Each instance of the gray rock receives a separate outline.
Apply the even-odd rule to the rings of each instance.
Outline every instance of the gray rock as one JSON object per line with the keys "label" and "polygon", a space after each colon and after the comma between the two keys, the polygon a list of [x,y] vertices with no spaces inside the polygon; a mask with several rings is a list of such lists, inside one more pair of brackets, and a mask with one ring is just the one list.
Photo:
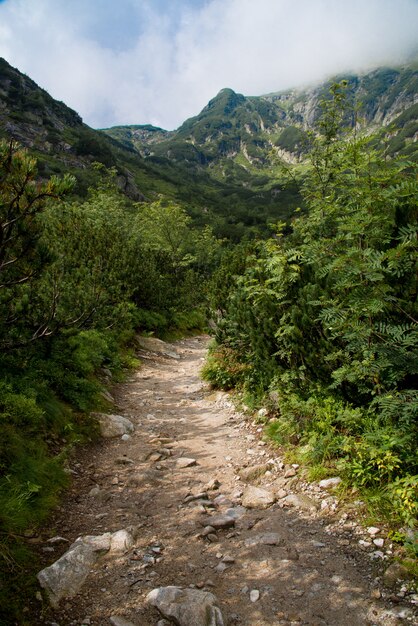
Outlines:
{"label": "gray rock", "polygon": [[195,589],[183,589],[173,586],[156,588],[147,595],[147,602],[158,609],[164,618],[171,620],[178,626],[226,626],[221,612],[219,608],[217,599],[213,594]]}
{"label": "gray rock", "polygon": [[267,464],[260,464],[244,468],[239,471],[239,475],[243,481],[249,482],[256,479],[260,477],[264,474],[271,469],[271,465],[266,463]]}
{"label": "gray rock", "polygon": [[122,529],[112,534],[110,544],[109,553],[114,555],[126,553],[134,544],[134,540],[132,534],[126,530]]}
{"label": "gray rock", "polygon": [[41,586],[47,593],[48,599],[53,607],[57,608],[60,601],[63,597],[72,597],[77,594],[98,557],[91,545],[78,541],[73,544],[70,548],[63,556],[50,566],[42,570],[37,574],[37,578]]}
{"label": "gray rock", "polygon": [[311,498],[303,494],[290,494],[283,499],[288,505],[296,507],[307,511],[314,512],[318,510],[320,505]]}
{"label": "gray rock", "polygon": [[127,542],[133,542],[133,537],[128,531],[123,530],[113,533],[108,532],[97,536],[87,536],[79,537],[59,559],[49,566],[38,573],[37,578],[41,586],[46,592],[51,605],[56,608],[62,598],[75,596],[79,592],[91,569],[97,561],[101,554],[120,554],[121,550],[126,551]]}
{"label": "gray rock", "polygon": [[252,508],[263,509],[267,508],[273,504],[276,500],[276,496],[270,491],[256,487],[252,486],[248,486],[245,490],[242,499],[242,505],[247,508]]}
{"label": "gray rock", "polygon": [[91,415],[99,422],[100,432],[103,437],[107,438],[120,437],[125,434],[131,434],[134,430],[134,425],[129,419],[124,416],[100,413],[92,413]]}
{"label": "gray rock", "polygon": [[339,477],[334,477],[332,478],[324,479],[319,482],[319,487],[323,489],[331,489],[335,487],[339,484],[341,483],[342,479]]}
{"label": "gray rock", "polygon": [[251,590],[250,595],[250,599],[253,603],[258,601],[260,597],[260,593],[259,590]]}
{"label": "gray rock", "polygon": [[210,526],[216,529],[228,528],[235,525],[235,518],[229,515],[213,515],[215,516],[206,517],[203,522],[205,527]]}

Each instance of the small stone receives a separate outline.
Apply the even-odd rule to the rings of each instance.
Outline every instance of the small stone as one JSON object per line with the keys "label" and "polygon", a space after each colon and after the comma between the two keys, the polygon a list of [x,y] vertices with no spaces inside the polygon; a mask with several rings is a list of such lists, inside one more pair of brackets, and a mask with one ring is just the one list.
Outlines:
{"label": "small stone", "polygon": [[375,538],[377,539],[373,539],[373,544],[380,548],[382,548],[384,544],[384,539],[382,538]]}
{"label": "small stone", "polygon": [[226,555],[222,557],[222,562],[229,565],[230,564],[234,564],[235,562],[235,558],[229,555]]}
{"label": "small stone", "polygon": [[251,590],[250,595],[250,601],[254,603],[258,601],[260,597],[260,593],[259,590]]}
{"label": "small stone", "polygon": [[213,479],[209,481],[205,487],[205,490],[212,491],[219,489],[219,488],[221,485],[220,481],[216,479]]}
{"label": "small stone", "polygon": [[373,536],[377,535],[380,531],[380,529],[376,527],[369,527],[367,530],[368,534],[372,536]]}
{"label": "small stone", "polygon": [[216,534],[212,534],[212,533],[208,535],[207,534],[207,538],[211,543],[215,543],[218,542],[218,538]]}
{"label": "small stone", "polygon": [[288,469],[287,469],[284,474],[284,477],[287,478],[291,477],[296,476],[296,470],[292,467]]}
{"label": "small stone", "polygon": [[130,435],[125,433],[125,434],[122,435],[121,440],[125,442],[130,440],[131,438],[131,436]]}
{"label": "small stone", "polygon": [[56,536],[47,540],[47,543],[53,544],[62,543],[69,543],[69,540],[61,536]]}
{"label": "small stone", "polygon": [[210,526],[216,529],[220,529],[227,528],[231,527],[235,525],[235,518],[231,516],[225,515],[218,515],[216,516],[212,516],[205,519],[205,527]]}
{"label": "small stone", "polygon": [[212,526],[206,526],[203,530],[201,534],[202,537],[206,537],[211,534],[216,532],[215,528]]}
{"label": "small stone", "polygon": [[176,467],[179,469],[183,469],[194,466],[197,464],[196,460],[192,458],[180,457],[182,458],[177,459],[176,463]]}
{"label": "small stone", "polygon": [[153,462],[157,462],[161,460],[162,459],[162,455],[160,453],[156,452],[155,452],[151,454],[150,455],[148,458],[149,461]]}

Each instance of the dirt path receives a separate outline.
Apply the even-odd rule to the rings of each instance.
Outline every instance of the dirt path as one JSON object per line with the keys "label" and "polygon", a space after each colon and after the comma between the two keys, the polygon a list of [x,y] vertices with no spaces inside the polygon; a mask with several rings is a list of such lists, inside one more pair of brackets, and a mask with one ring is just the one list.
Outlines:
{"label": "dirt path", "polygon": [[[137,626],[156,626],[161,618],[156,610],[146,606],[144,599],[151,589],[165,585],[193,586],[209,590],[217,596],[226,623],[244,626],[304,625],[317,626],[393,625],[413,622],[411,607],[392,604],[380,597],[376,577],[377,560],[370,559],[373,546],[365,553],[357,541],[365,535],[347,513],[341,517],[333,497],[317,489],[310,494],[318,506],[325,500],[322,511],[313,509],[301,483],[290,467],[283,467],[272,451],[260,441],[257,426],[236,413],[226,394],[210,392],[198,376],[207,345],[207,337],[197,337],[175,343],[180,359],[146,354],[143,367],[128,380],[114,389],[116,412],[131,418],[135,425],[135,432],[126,442],[120,439],[104,440],[83,453],[74,467],[73,488],[49,532],[73,541],[80,535],[95,535],[132,526],[138,530],[135,546],[125,555],[100,560],[75,598],[62,601],[59,610],[48,610],[34,623],[109,625],[111,616],[122,616]],[[240,507],[246,484],[236,476],[239,468],[265,463],[269,460],[272,467],[257,483],[279,495],[305,492],[298,508],[285,505],[283,497],[267,509]],[[212,532],[210,538],[200,536],[208,514],[218,514],[232,508],[237,519],[234,527]],[[45,552],[45,565],[58,558],[66,547],[61,544]],[[177,466],[180,458],[194,458],[196,465],[184,468]],[[221,484],[217,490],[208,489],[208,482],[216,479]],[[200,499],[189,498],[203,493]]]}

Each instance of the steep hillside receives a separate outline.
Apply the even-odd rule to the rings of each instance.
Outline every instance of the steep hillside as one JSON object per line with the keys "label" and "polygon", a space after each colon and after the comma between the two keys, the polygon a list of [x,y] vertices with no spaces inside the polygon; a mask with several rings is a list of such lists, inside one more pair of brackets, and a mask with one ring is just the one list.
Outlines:
{"label": "steep hillside", "polygon": [[138,187],[134,174],[129,166],[132,159],[132,150],[118,145],[117,142],[84,124],[81,117],[63,103],[55,100],[32,80],[8,64],[5,60],[0,58],[0,137],[13,138],[26,147],[37,157],[39,173],[44,176],[70,171],[75,175],[78,181],[77,193],[83,195],[88,185],[92,184],[96,177],[91,167],[92,162],[102,162],[106,167],[117,167],[119,184],[132,199],[139,200],[144,198]]}
{"label": "steep hillside", "polygon": [[83,123],[79,115],[64,104],[56,101],[33,81],[1,59],[0,64],[0,136],[16,139],[36,156],[41,177],[69,171],[76,176],[78,182],[76,193],[82,196],[97,179],[97,173],[91,166],[94,160],[117,169],[120,187],[134,200],[154,199],[161,194],[182,204],[198,225],[210,224],[218,235],[238,240],[243,237],[269,233],[268,223],[288,218],[299,199],[295,190],[279,188],[278,182],[263,173],[256,176],[241,167],[240,177],[214,176],[206,168],[192,169],[189,160],[173,159],[160,150],[158,155],[154,154],[154,146],[160,146],[175,134],[148,126],[120,127],[104,132],[94,130]]}

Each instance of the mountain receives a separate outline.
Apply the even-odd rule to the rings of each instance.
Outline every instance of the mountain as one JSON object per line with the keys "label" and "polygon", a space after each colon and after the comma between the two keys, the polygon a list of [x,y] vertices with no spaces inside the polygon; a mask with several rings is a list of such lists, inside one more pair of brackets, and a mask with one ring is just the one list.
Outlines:
{"label": "mountain", "polygon": [[[221,90],[198,115],[187,120],[174,132],[148,125],[120,126],[96,131],[86,125],[78,114],[63,103],[55,100],[32,80],[0,58],[0,136],[16,139],[37,157],[40,176],[47,177],[54,173],[72,172],[77,180],[76,194],[82,195],[97,181],[98,173],[90,166],[95,160],[116,169],[119,186],[133,200],[153,199],[161,194],[184,205],[197,225],[210,224],[218,235],[236,240],[246,236],[266,235],[270,230],[269,224],[290,218],[294,210],[301,202],[297,187],[285,185],[280,160],[296,167],[305,160],[308,147],[307,133],[315,128],[321,112],[320,100],[327,97],[331,81],[305,89],[273,93],[257,97],[247,97],[228,89]],[[346,79],[348,99],[352,104],[363,103],[356,122],[364,132],[370,133],[390,128],[390,139],[387,147],[390,154],[401,153],[416,159],[418,123],[417,98],[418,75],[416,66],[409,65],[398,68],[382,68],[360,76],[355,75],[339,76],[337,80]],[[354,117],[347,116],[347,124],[354,124]]]}
{"label": "mountain", "polygon": [[350,112],[347,116],[347,125],[356,125],[365,132],[370,133],[389,126],[394,139],[389,145],[389,153],[401,152],[412,155],[416,152],[416,137],[418,129],[418,74],[416,66],[408,65],[400,68],[380,68],[363,75],[350,74],[337,76],[321,84],[305,89],[284,91],[257,97],[245,97],[229,89],[222,89],[198,115],[185,121],[177,131],[170,133],[155,128],[153,133],[136,135],[133,129],[146,127],[118,127],[104,131],[136,149],[145,157],[164,157],[176,162],[187,162],[191,165],[214,167],[228,159],[241,166],[263,168],[272,162],[272,155],[278,156],[291,164],[303,160],[306,150],[307,132],[316,129],[321,113],[321,101],[329,97],[329,90],[333,83],[345,80],[347,84],[346,94]]}

